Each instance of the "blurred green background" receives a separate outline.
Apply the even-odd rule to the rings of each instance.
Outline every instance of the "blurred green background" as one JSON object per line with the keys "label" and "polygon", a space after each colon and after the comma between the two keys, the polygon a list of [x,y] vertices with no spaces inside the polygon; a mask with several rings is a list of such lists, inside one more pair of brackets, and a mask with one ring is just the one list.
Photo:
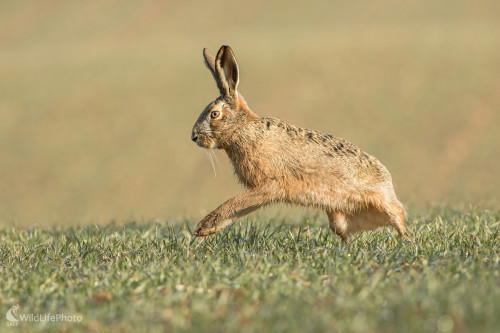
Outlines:
{"label": "blurred green background", "polygon": [[223,1],[0,1],[0,224],[45,224],[98,223],[135,219],[199,218],[241,189],[223,151],[217,153],[222,164],[216,178],[206,154],[190,141],[191,128],[203,108],[218,95],[214,81],[202,61],[202,47],[208,47],[214,54],[222,44],[231,45],[239,62],[241,78],[239,89],[257,115],[277,117],[298,125],[342,136],[379,158],[391,170],[398,195],[410,208],[434,203],[497,205],[500,192],[499,152],[500,134],[500,5],[499,1],[349,1]]}

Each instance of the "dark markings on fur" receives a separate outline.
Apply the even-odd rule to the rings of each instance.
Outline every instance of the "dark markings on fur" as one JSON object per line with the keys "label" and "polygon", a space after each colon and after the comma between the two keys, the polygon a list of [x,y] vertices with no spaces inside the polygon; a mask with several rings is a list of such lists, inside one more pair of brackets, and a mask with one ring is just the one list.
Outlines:
{"label": "dark markings on fur", "polygon": [[335,158],[336,156],[336,155],[330,152],[327,152],[326,154],[327,156]]}
{"label": "dark markings on fur", "polygon": [[372,157],[365,153],[366,152],[361,151],[359,157],[358,155],[360,162],[361,162],[366,165],[373,165],[373,162]]}
{"label": "dark markings on fur", "polygon": [[298,133],[297,134],[297,130],[296,128],[291,126],[287,126],[286,129],[288,134],[292,137],[296,137]]}
{"label": "dark markings on fur", "polygon": [[325,133],[321,133],[307,129],[305,129],[279,121],[276,119],[265,119],[265,125],[268,130],[276,126],[286,131],[291,138],[297,138],[298,136],[302,136],[316,143],[322,143],[325,147],[329,148],[329,152],[325,152],[325,156],[337,158],[343,156],[352,156],[357,159],[365,165],[374,165],[374,162],[370,159],[372,158],[354,145],[347,141],[330,134]]}

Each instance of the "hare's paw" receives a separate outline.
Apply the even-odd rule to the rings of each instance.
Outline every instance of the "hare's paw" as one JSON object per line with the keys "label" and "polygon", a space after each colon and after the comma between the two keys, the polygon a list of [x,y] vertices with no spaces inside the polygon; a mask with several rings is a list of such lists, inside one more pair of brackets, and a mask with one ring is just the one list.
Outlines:
{"label": "hare's paw", "polygon": [[199,222],[194,233],[194,235],[198,237],[202,237],[210,235],[224,229],[233,222],[233,219],[228,219],[223,217],[216,213],[212,212]]}
{"label": "hare's paw", "polygon": [[215,215],[214,214],[210,214],[207,216],[198,223],[196,229],[194,233],[195,236],[200,237],[207,236],[214,233],[218,231],[217,224],[217,220]]}
{"label": "hare's paw", "polygon": [[197,237],[204,237],[212,234],[216,232],[216,231],[214,228],[210,227],[200,226],[200,222],[197,226],[195,232],[194,230],[194,235]]}

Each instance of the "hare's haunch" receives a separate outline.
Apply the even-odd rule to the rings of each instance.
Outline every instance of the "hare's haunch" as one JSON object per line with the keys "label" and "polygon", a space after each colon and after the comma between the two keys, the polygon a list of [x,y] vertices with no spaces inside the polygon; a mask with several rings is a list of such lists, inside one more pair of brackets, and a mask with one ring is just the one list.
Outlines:
{"label": "hare's haunch", "polygon": [[404,207],[398,200],[395,194],[390,173],[378,160],[342,138],[298,127],[274,118],[262,118],[253,113],[237,90],[239,79],[239,71],[234,54],[229,46],[222,46],[214,58],[206,48],[203,52],[206,66],[211,71],[221,95],[206,107],[193,127],[192,139],[199,147],[224,149],[232,162],[236,175],[248,190],[226,201],[199,222],[195,232],[195,236],[206,236],[220,231],[241,217],[263,206],[278,202],[294,204],[322,209],[328,216],[331,229],[345,240],[354,232],[392,225],[402,237],[406,233],[404,222],[406,215]]}

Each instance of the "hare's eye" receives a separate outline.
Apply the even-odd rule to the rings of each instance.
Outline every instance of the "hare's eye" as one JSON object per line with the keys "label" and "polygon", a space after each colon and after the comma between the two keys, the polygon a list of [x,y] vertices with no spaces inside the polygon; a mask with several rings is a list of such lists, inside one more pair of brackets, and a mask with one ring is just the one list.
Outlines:
{"label": "hare's eye", "polygon": [[210,115],[212,119],[216,119],[220,117],[221,113],[220,111],[212,111]]}

